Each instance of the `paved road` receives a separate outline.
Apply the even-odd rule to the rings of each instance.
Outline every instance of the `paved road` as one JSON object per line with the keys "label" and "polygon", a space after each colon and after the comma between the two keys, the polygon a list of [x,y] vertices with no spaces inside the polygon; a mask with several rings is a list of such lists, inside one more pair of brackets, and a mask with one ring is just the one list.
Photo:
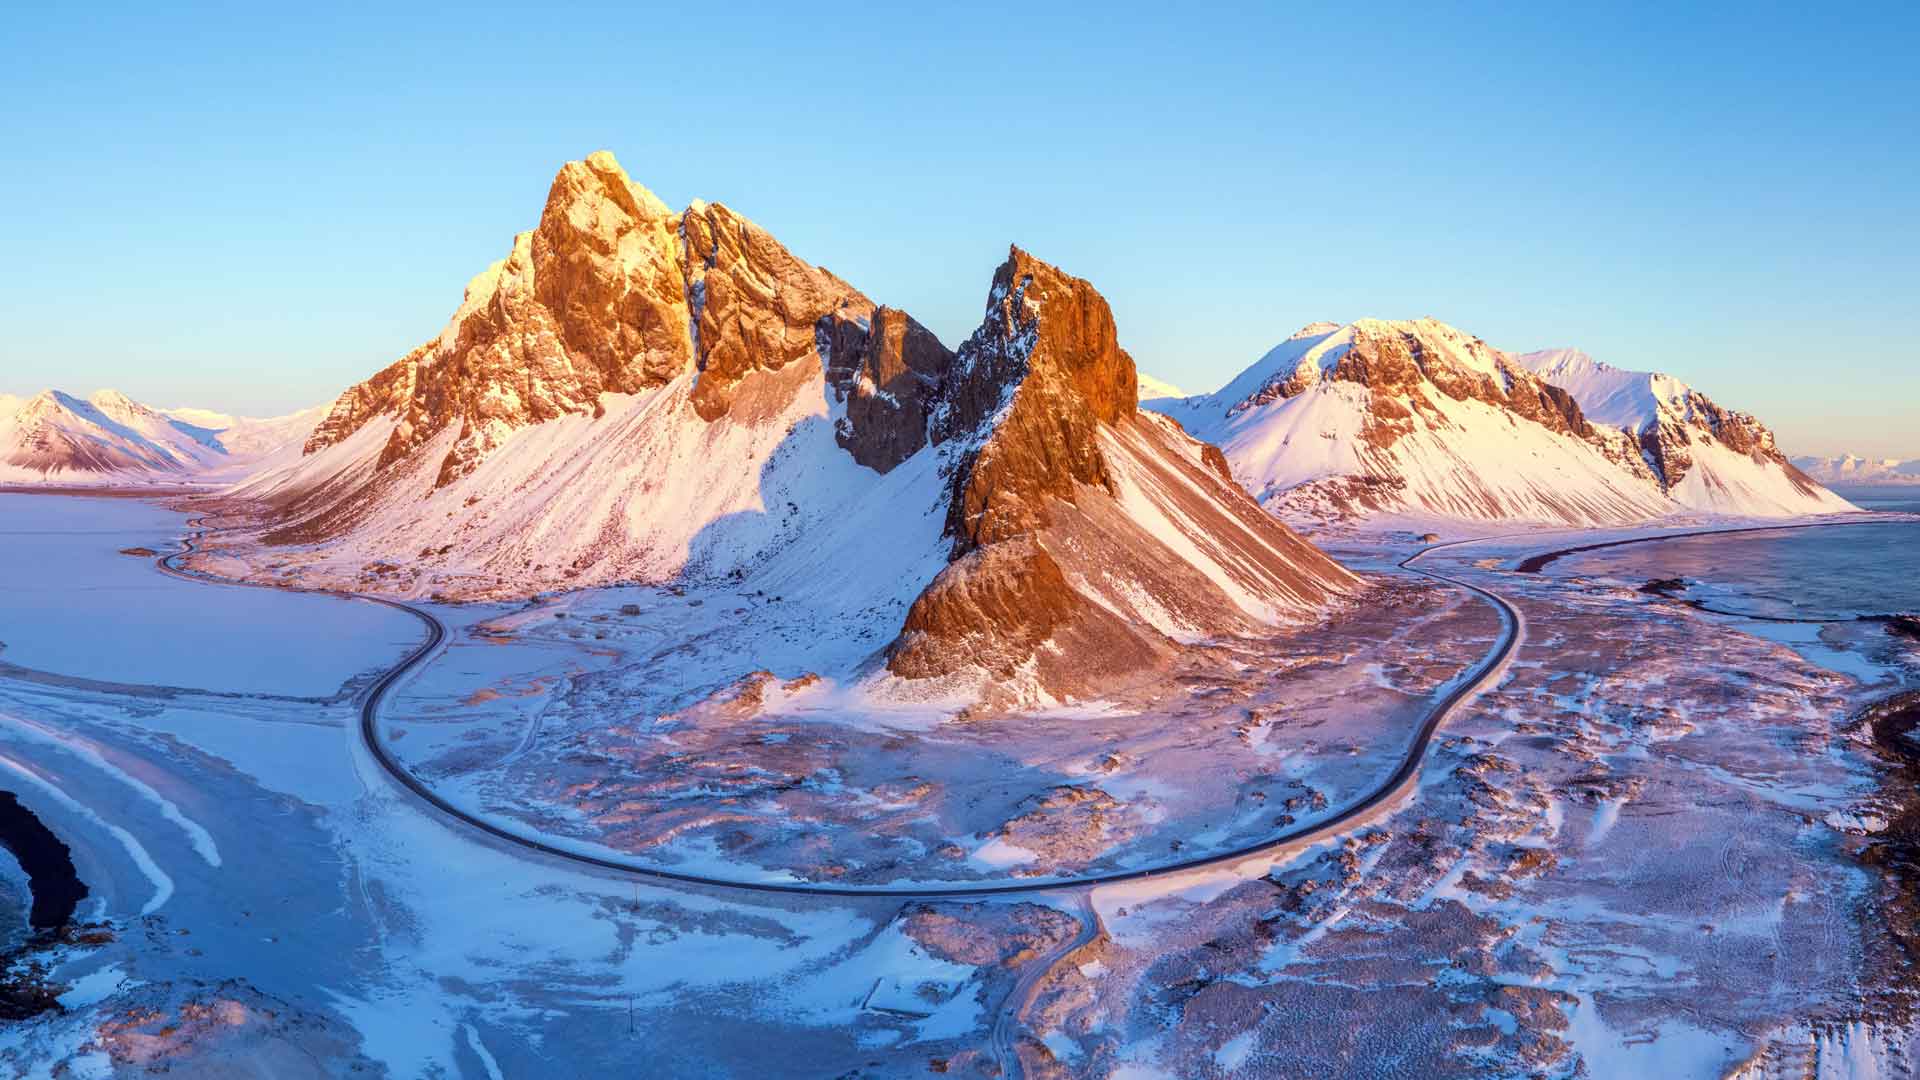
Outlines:
{"label": "paved road", "polygon": [[1075,936],[1029,961],[1023,968],[1003,1001],[991,1030],[991,1046],[1003,1076],[1024,1076],[1024,1065],[1019,1058],[1016,1041],[1027,1010],[1039,986],[1061,961],[1104,934],[1104,927],[1093,901],[1094,888],[1088,887],[1077,891],[1077,913],[1081,928]]}
{"label": "paved road", "polygon": [[[1251,857],[1333,834],[1397,797],[1415,775],[1435,732],[1460,704],[1494,678],[1519,643],[1522,624],[1518,611],[1496,594],[1456,578],[1413,565],[1430,552],[1477,541],[1470,540],[1430,546],[1400,561],[1403,569],[1467,590],[1495,607],[1504,620],[1501,638],[1429,711],[1393,772],[1370,792],[1325,818],[1288,828],[1241,847],[1201,855],[1157,866],[1066,878],[1034,878],[1015,881],[887,886],[725,878],[670,870],[576,850],[511,830],[453,805],[394,758],[377,735],[379,708],[395,684],[427,660],[446,641],[447,630],[432,613],[401,601],[340,590],[307,590],[382,605],[415,617],[426,631],[423,641],[378,677],[361,702],[359,727],[366,750],[395,781],[436,810],[463,825],[517,847],[577,865],[655,881],[768,894],[851,898],[938,899],[1039,894],[1137,881],[1236,864]],[[251,586],[255,584],[179,570],[173,562],[194,550],[198,537],[186,540],[182,551],[160,558],[157,565],[166,573],[191,580]]]}

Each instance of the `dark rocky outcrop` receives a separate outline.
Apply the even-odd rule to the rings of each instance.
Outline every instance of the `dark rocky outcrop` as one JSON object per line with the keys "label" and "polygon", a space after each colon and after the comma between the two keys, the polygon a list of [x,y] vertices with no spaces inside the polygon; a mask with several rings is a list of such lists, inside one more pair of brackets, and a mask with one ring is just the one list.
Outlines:
{"label": "dark rocky outcrop", "polygon": [[836,431],[837,441],[861,464],[885,473],[927,445],[928,414],[955,355],[929,331],[901,310],[880,306],[865,323],[836,313],[823,320],[816,331],[817,344],[827,365],[828,379],[847,411]]}

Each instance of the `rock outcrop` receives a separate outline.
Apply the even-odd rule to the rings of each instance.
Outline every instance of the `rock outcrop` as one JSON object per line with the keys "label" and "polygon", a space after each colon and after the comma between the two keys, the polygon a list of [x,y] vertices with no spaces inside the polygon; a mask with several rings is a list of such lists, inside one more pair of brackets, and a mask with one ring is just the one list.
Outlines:
{"label": "rock outcrop", "polygon": [[697,374],[693,407],[708,422],[727,415],[742,379],[754,371],[773,371],[814,350],[816,325],[829,314],[864,318],[874,305],[849,285],[793,256],[764,230],[721,205],[697,203],[678,215],[625,173],[611,154],[603,151],[562,167],[551,186],[538,227],[515,238],[510,255],[470,281],[462,305],[441,335],[345,393],[306,444],[309,454],[343,441],[379,415],[397,420],[377,462],[385,470],[451,428],[459,433],[437,467],[437,487],[469,473],[514,431],[563,416],[594,413],[602,394],[635,394],[663,386],[691,370]]}
{"label": "rock outcrop", "polygon": [[[1091,678],[1150,667],[1176,641],[1244,630],[1278,613],[1315,611],[1357,584],[1344,570],[1260,510],[1219,471],[1218,451],[1185,437],[1175,424],[1139,413],[1135,363],[1119,345],[1111,309],[1093,286],[1014,248],[993,279],[984,320],[953,359],[930,423],[930,437],[952,454],[946,530],[954,559],[915,601],[888,658],[891,671],[918,679],[976,666],[1007,680],[1030,664],[1048,687],[1074,687]],[[1156,526],[1175,520],[1202,524],[1188,540],[1206,549],[1175,554]],[[1142,597],[1157,598],[1159,624],[1137,605]]]}
{"label": "rock outcrop", "polygon": [[476,278],[443,334],[344,394],[308,443],[302,464],[258,478],[241,491],[271,507],[263,538],[286,564],[351,567],[356,587],[497,596],[616,581],[722,580],[798,599],[817,617],[887,620],[875,664],[902,678],[989,679],[1025,687],[1016,696],[1077,694],[1112,676],[1150,668],[1187,644],[1317,617],[1359,581],[1256,506],[1230,479],[1223,456],[1159,415],[1139,413],[1135,364],[1119,344],[1112,311],[1094,287],[1016,248],[994,274],[981,326],[954,352],[905,312],[876,304],[849,284],[791,254],[765,231],[723,206],[698,202],[676,215],[600,153],[559,171],[537,228],[516,238],[511,256]]}

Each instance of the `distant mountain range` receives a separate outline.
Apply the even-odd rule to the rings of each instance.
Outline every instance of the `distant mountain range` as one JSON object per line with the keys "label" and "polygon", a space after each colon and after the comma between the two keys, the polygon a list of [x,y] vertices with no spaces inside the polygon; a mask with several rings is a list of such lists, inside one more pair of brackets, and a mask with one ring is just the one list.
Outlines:
{"label": "distant mountain range", "polygon": [[51,388],[28,399],[0,394],[0,483],[111,485],[169,483],[229,484],[281,456],[293,455],[326,410],[324,406],[274,419],[241,418],[199,409],[161,410],[135,401],[118,391],[102,390],[85,399]]}
{"label": "distant mountain range", "polygon": [[791,253],[763,229],[719,203],[669,209],[602,152],[559,170],[536,227],[515,237],[508,255],[473,278],[443,332],[326,405],[269,421],[149,407],[107,390],[84,400],[58,391],[0,400],[0,483],[218,483],[262,510],[258,536],[307,573],[353,580],[373,563],[398,568],[390,586],[483,595],[701,574],[765,581],[784,593],[817,590],[834,605],[910,607],[888,656],[897,670],[939,670],[958,639],[985,634],[1011,667],[1044,661],[1041,643],[1076,635],[1122,660],[1251,624],[1306,618],[1353,588],[1354,579],[1277,522],[1391,522],[1400,518],[1618,525],[1682,514],[1775,517],[1850,509],[1821,483],[1920,482],[1920,462],[1786,459],[1766,426],[1667,376],[1610,367],[1572,349],[1512,355],[1434,319],[1311,324],[1279,344],[1216,393],[1194,395],[1137,373],[1095,288],[1015,248],[995,274],[980,328],[952,350],[914,319]]}
{"label": "distant mountain range", "polygon": [[1838,457],[1823,457],[1804,456],[1792,458],[1793,463],[1805,473],[1822,483],[1830,485],[1895,486],[1920,484],[1920,459],[1868,459],[1852,455]]}
{"label": "distant mountain range", "polygon": [[1349,520],[1389,515],[1615,526],[1684,512],[1767,517],[1832,512],[1852,508],[1785,459],[1769,430],[1752,416],[1727,410],[1671,377],[1612,368],[1571,349],[1511,355],[1443,322],[1426,320],[1311,324],[1277,346],[1217,393],[1148,402],[1222,448],[1236,478],[1270,510],[1294,520]]}

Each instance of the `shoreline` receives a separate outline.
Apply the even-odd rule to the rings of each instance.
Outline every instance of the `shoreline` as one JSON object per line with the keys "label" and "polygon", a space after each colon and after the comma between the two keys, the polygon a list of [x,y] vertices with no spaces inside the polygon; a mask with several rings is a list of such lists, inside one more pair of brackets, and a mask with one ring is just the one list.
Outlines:
{"label": "shoreline", "polygon": [[71,923],[79,903],[91,892],[78,875],[72,856],[72,849],[10,790],[0,789],[0,844],[12,853],[28,876],[31,898],[28,925],[36,932],[56,931]]}
{"label": "shoreline", "polygon": [[1885,766],[1879,789],[1889,812],[1886,827],[1869,835],[1855,856],[1859,863],[1875,871],[1880,886],[1875,908],[1866,917],[1882,924],[1898,954],[1882,961],[1892,973],[1885,981],[1886,1006],[1909,1015],[1915,1003],[1909,995],[1886,992],[1912,979],[1909,973],[1920,960],[1920,740],[1920,689],[1906,688],[1868,706],[1861,715],[1875,757]]}

